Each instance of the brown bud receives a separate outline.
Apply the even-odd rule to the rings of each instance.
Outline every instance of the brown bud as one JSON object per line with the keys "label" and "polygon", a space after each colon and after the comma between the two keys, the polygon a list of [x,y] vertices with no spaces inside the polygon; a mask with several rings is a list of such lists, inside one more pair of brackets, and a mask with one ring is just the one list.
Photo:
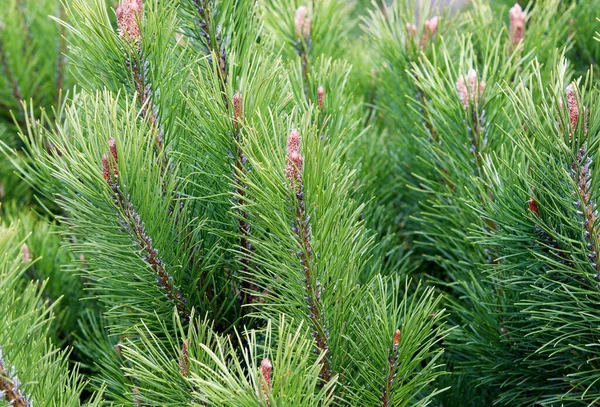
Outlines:
{"label": "brown bud", "polygon": [[104,178],[106,182],[110,184],[112,181],[111,173],[108,158],[106,154],[103,154],[102,159],[102,168],[103,178]]}
{"label": "brown bud", "polygon": [[529,209],[531,212],[537,216],[540,216],[539,208],[537,203],[535,199],[532,196],[528,201]]}
{"label": "brown bud", "polygon": [[572,131],[576,130],[579,117],[579,110],[578,99],[575,88],[573,82],[566,87],[567,104],[569,111],[570,122]]}
{"label": "brown bud", "polygon": [[318,87],[317,92],[319,106],[322,110],[323,108],[323,103],[325,92],[324,88],[321,86]]}
{"label": "brown bud", "polygon": [[108,145],[109,143],[109,149],[112,156],[115,164],[119,163],[118,162],[118,158],[116,146],[116,142],[114,138],[110,136],[109,140]]}
{"label": "brown bud", "polygon": [[520,5],[516,4],[509,10],[510,26],[510,31],[511,45],[515,46],[524,39],[525,15]]}
{"label": "brown bud", "polygon": [[394,348],[397,348],[399,346],[401,338],[401,332],[398,328],[395,332],[393,339],[393,344]]}
{"label": "brown bud", "polygon": [[287,159],[286,176],[291,183],[297,182],[301,182],[301,176],[303,164],[303,158],[300,153],[300,145],[301,139],[300,134],[297,129],[293,129],[290,133],[288,137],[287,154]]}
{"label": "brown bud", "polygon": [[117,20],[117,24],[119,28],[119,34],[123,37],[133,42],[138,43],[141,37],[141,34],[138,22],[141,17],[143,9],[142,0],[123,0],[116,10]]}
{"label": "brown bud", "polygon": [[179,361],[180,371],[182,375],[187,377],[189,374],[189,358],[188,353],[189,339],[188,341],[187,339],[183,341],[181,352],[182,355]]}
{"label": "brown bud", "polygon": [[415,25],[411,23],[407,22],[406,25],[407,33],[407,37],[412,40],[413,40],[413,42],[417,35],[417,29]]}
{"label": "brown bud", "polygon": [[311,18],[309,18],[307,17],[304,22],[303,29],[303,35],[305,39],[311,38],[310,37],[311,33],[311,22],[312,22]]}
{"label": "brown bud", "polygon": [[294,22],[295,26],[295,32],[297,37],[301,37],[308,38],[310,35],[310,26],[311,22],[309,18],[307,19],[308,10],[306,6],[302,6],[297,9]]}
{"label": "brown bud", "polygon": [[469,103],[470,102],[477,104],[479,100],[485,89],[486,85],[484,81],[477,82],[477,73],[473,68],[469,69],[466,79],[464,75],[462,75],[458,78],[457,85],[457,92],[461,102],[465,110],[468,109]]}
{"label": "brown bud", "polygon": [[269,405],[269,399],[268,394],[271,389],[271,380],[272,364],[270,360],[265,358],[261,362],[261,373],[263,380],[261,384],[261,389],[267,405]]}
{"label": "brown bud", "polygon": [[240,92],[236,92],[233,97],[234,113],[234,127],[237,129],[241,124],[243,120],[243,100],[241,95]]}
{"label": "brown bud", "polygon": [[271,380],[272,364],[270,360],[265,358],[261,362],[261,373],[264,380],[269,390],[271,389]]}
{"label": "brown bud", "polygon": [[425,30],[422,35],[421,42],[421,48],[425,48],[425,47],[430,39],[434,36],[438,28],[439,16],[435,16],[425,22]]}
{"label": "brown bud", "polygon": [[436,33],[438,26],[440,16],[434,16],[434,17],[428,20],[426,20],[425,25],[426,30],[432,35]]}
{"label": "brown bud", "polygon": [[30,250],[27,244],[23,244],[22,251],[22,261],[25,263],[29,263],[31,260],[31,255]]}

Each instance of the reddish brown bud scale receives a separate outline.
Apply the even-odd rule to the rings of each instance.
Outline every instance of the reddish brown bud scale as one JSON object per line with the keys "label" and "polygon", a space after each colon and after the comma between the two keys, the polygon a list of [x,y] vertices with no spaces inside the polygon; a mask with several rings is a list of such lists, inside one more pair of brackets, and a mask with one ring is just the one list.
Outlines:
{"label": "reddish brown bud scale", "polygon": [[110,137],[109,140],[108,145],[109,143],[109,149],[112,156],[114,160],[114,163],[117,164],[118,162],[118,158],[116,146],[116,140],[112,137]]}
{"label": "reddish brown bud scale", "polygon": [[529,209],[531,212],[537,216],[539,216],[540,215],[539,208],[537,203],[533,197],[531,197],[528,201]]}
{"label": "reddish brown bud scale", "polygon": [[393,344],[394,348],[397,348],[399,346],[401,338],[401,332],[398,328],[395,332],[393,339]]}
{"label": "reddish brown bud scale", "polygon": [[324,88],[322,86],[319,86],[318,90],[317,88],[317,94],[319,106],[322,110],[323,108],[323,104],[325,92]]}
{"label": "reddish brown bud scale", "polygon": [[102,159],[102,171],[103,177],[107,183],[111,184],[111,172],[110,170],[108,158],[106,154],[103,154]]}

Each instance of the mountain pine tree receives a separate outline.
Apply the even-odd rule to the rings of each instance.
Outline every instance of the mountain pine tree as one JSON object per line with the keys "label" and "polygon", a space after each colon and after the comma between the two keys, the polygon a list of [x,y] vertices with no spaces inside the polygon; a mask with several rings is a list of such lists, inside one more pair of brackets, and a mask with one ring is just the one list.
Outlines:
{"label": "mountain pine tree", "polygon": [[5,0],[0,12],[0,298],[0,406],[428,406],[592,406],[600,403],[599,343],[600,235],[597,213],[600,129],[600,95],[598,77],[600,1],[531,0],[517,3],[504,1],[220,0]]}

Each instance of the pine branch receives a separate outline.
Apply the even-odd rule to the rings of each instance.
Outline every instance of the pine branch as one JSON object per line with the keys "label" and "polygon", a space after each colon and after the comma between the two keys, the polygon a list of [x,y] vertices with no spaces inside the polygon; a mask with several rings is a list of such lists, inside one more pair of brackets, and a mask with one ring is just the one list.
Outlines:
{"label": "pine branch", "polygon": [[461,75],[458,80],[457,85],[457,91],[462,105],[465,111],[469,112],[469,107],[472,106],[470,113],[470,122],[467,128],[469,135],[471,144],[470,151],[474,154],[476,171],[477,176],[481,178],[482,172],[482,150],[487,137],[483,132],[485,132],[484,111],[479,112],[480,102],[483,106],[483,101],[479,102],[487,84],[483,81],[477,81],[477,73],[474,69],[470,69],[466,78]]}
{"label": "pine branch", "polygon": [[[578,199],[575,203],[579,210],[578,214],[583,218],[586,231],[585,236],[588,241],[588,259],[592,261],[592,266],[596,273],[596,278],[599,279],[598,274],[600,246],[600,230],[598,230],[596,205],[591,199],[592,192],[591,188],[592,182],[591,173],[592,159],[588,153],[588,142],[586,140],[577,153],[575,161],[571,165],[571,175],[575,184],[577,189],[575,193]],[[570,126],[569,133],[571,139],[577,129],[579,121],[579,102],[574,84],[570,84],[566,89],[567,103],[569,114],[569,122]],[[583,137],[587,137],[587,123],[582,121],[582,129]]]}
{"label": "pine branch", "polygon": [[138,102],[141,110],[141,116],[145,118],[149,123],[155,134],[155,139],[158,155],[162,157],[162,166],[168,168],[168,160],[164,148],[164,137],[163,130],[158,117],[155,111],[156,109],[151,97],[152,91],[151,86],[146,79],[147,75],[147,59],[142,50],[141,46],[142,36],[139,24],[143,15],[143,5],[142,0],[123,0],[117,9],[117,23],[120,29],[120,35],[128,45],[134,49],[134,61],[127,57],[126,64],[132,73]]}
{"label": "pine branch", "polygon": [[302,72],[304,87],[304,92],[306,100],[309,100],[309,91],[310,87],[309,76],[309,55],[312,42],[311,33],[311,18],[307,16],[308,10],[306,6],[301,6],[296,11],[294,23],[296,38],[295,50],[300,57],[302,66]]}
{"label": "pine branch", "polygon": [[[232,48],[227,50],[222,36],[222,27],[215,22],[217,10],[211,11],[211,0],[192,0],[196,14],[195,19],[197,29],[204,46],[204,50],[209,56],[208,63],[212,66],[212,59],[215,55],[218,59],[216,66],[217,70],[216,77],[222,100],[225,114],[229,114],[230,106],[233,105],[233,130],[229,131],[230,137],[230,155],[233,159],[233,170],[232,174],[235,196],[238,201],[245,201],[245,187],[241,182],[241,178],[246,171],[246,159],[242,147],[242,129],[245,124],[244,109],[244,100],[242,94],[239,90],[234,93],[231,104],[227,92],[229,77],[228,53],[236,51],[252,53],[252,49],[235,49],[244,43],[236,44],[232,42],[227,45]],[[239,273],[243,276],[247,275],[253,251],[254,250],[250,241],[251,231],[246,211],[238,209],[238,238],[241,255],[239,262]],[[245,278],[241,281],[242,289],[239,293],[241,305],[254,303],[255,299],[252,293],[257,287]],[[232,29],[238,22],[234,13],[237,7],[253,7],[249,4],[245,5],[233,3],[232,8],[227,10],[233,14],[229,16],[230,20],[226,22]],[[255,18],[251,14],[250,19]]]}
{"label": "pine branch", "polygon": [[[245,189],[247,187],[241,183],[241,176],[246,172],[245,165],[246,159],[241,147],[242,139],[241,130],[244,123],[243,99],[240,92],[236,92],[233,97],[234,116],[233,121],[234,129],[233,144],[234,166],[233,180],[238,201],[243,202],[246,197]],[[241,262],[240,274],[245,275],[249,272],[249,268],[253,249],[249,239],[251,235],[250,226],[248,222],[248,213],[240,208],[238,211],[239,233],[240,231],[239,241],[241,249]],[[247,279],[242,279],[243,292],[241,293],[242,299],[242,304],[252,304],[256,300],[252,293],[257,290],[257,286]]]}
{"label": "pine branch", "polygon": [[130,201],[128,196],[124,195],[118,182],[119,176],[117,167],[118,161],[118,157],[116,147],[116,142],[114,138],[109,138],[109,150],[110,156],[106,153],[102,158],[102,169],[103,177],[110,187],[113,193],[112,197],[114,203],[120,210],[122,214],[121,222],[135,238],[138,245],[142,250],[144,254],[142,257],[155,273],[158,277],[157,281],[166,293],[167,297],[174,303],[181,317],[188,321],[191,314],[187,305],[188,301],[181,293],[179,289],[173,284],[173,278],[168,273],[164,264],[157,251],[153,246],[152,240],[146,232],[144,222],[143,222]]}
{"label": "pine branch", "polygon": [[300,152],[301,137],[297,129],[293,129],[288,138],[286,176],[289,182],[290,188],[296,199],[295,206],[296,214],[294,230],[296,234],[297,241],[301,249],[298,253],[304,274],[303,282],[305,287],[309,315],[317,348],[324,354],[320,377],[327,383],[332,379],[331,362],[331,357],[328,342],[328,331],[325,318],[323,314],[324,308],[321,302],[321,284],[312,271],[312,261],[311,232],[309,218],[305,206],[302,174],[303,158]]}
{"label": "pine branch", "polygon": [[210,6],[211,0],[192,0],[194,4],[197,13],[196,20],[197,25],[200,35],[206,43],[206,51],[212,59],[212,53],[219,59],[217,65],[224,105],[226,110],[228,110],[229,102],[226,90],[228,79],[228,74],[227,57],[224,43],[221,38],[220,27],[214,25],[214,17],[211,13]]}

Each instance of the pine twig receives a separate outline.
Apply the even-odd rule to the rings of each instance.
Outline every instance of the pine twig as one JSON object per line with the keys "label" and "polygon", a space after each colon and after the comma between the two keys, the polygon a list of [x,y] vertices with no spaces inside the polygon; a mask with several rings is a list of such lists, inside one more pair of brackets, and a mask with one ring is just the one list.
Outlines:
{"label": "pine twig", "polygon": [[383,388],[383,393],[381,397],[381,407],[389,407],[391,400],[391,394],[394,380],[397,374],[397,364],[399,357],[399,346],[401,338],[401,331],[397,328],[393,337],[393,341],[392,345],[389,350],[388,361],[388,367],[385,378],[386,378],[386,383]]}
{"label": "pine twig", "polygon": [[[225,109],[228,113],[230,104],[226,90],[228,79],[227,55],[224,44],[220,36],[220,27],[213,27],[213,17],[210,12],[207,0],[193,0],[197,15],[196,20],[200,35],[206,42],[206,53],[212,58],[212,52],[218,57],[218,69],[219,85]],[[241,139],[241,128],[244,122],[243,101],[242,94],[238,90],[233,97],[233,106],[234,110],[232,142],[232,153],[234,164],[233,181],[239,202],[243,202],[245,198],[245,190],[240,177],[246,172],[245,166],[246,158],[240,145]],[[251,230],[246,211],[238,208],[239,222],[238,229],[240,234],[239,241],[242,252],[240,274],[244,275],[248,272],[251,256],[254,250],[250,241]],[[257,286],[243,279],[242,284],[243,290],[240,294],[240,300],[242,304],[250,304],[255,302],[255,297],[250,293],[257,290]],[[212,31],[216,33],[214,41],[211,35]]]}
{"label": "pine twig", "polygon": [[[234,115],[233,123],[234,125],[234,141],[233,145],[234,161],[235,170],[233,176],[239,201],[243,202],[245,198],[245,189],[241,182],[240,175],[245,172],[245,166],[246,158],[239,144],[241,140],[240,128],[243,124],[244,119],[243,108],[243,100],[240,92],[236,92],[233,97]],[[248,213],[244,210],[239,208],[239,229],[240,235],[239,240],[242,251],[242,256],[240,260],[241,265],[240,274],[245,275],[249,270],[251,256],[254,249],[249,239],[251,234],[250,225],[248,222]],[[242,279],[242,287],[245,289],[241,296],[243,304],[250,304],[255,302],[256,298],[252,293],[257,291],[258,287],[246,279]]]}
{"label": "pine twig", "polygon": [[306,6],[302,6],[297,9],[294,22],[295,26],[296,42],[295,49],[296,47],[296,53],[300,56],[302,63],[302,72],[304,84],[304,91],[306,99],[309,100],[309,91],[310,87],[308,74],[309,68],[309,54],[312,43],[311,32],[311,18],[307,16],[308,10]]}
{"label": "pine twig", "polygon": [[187,300],[173,283],[173,278],[168,273],[165,265],[160,257],[158,252],[153,246],[152,238],[147,235],[144,223],[130,201],[129,196],[125,196],[121,190],[118,180],[119,175],[117,166],[118,162],[118,158],[115,139],[110,138],[109,143],[109,150],[110,154],[104,154],[102,158],[102,167],[103,177],[110,187],[113,193],[112,196],[114,204],[122,211],[123,215],[121,221],[122,225],[129,230],[131,234],[135,237],[137,243],[144,253],[143,257],[144,261],[148,264],[158,277],[157,281],[165,292],[167,296],[175,305],[179,314],[188,322],[191,314],[187,304]]}
{"label": "pine twig", "polygon": [[[132,74],[138,102],[140,106],[140,115],[148,121],[155,135],[155,142],[159,155],[164,152],[164,132],[161,126],[159,118],[151,96],[152,91],[146,79],[147,75],[146,68],[146,58],[141,47],[141,31],[139,25],[139,21],[143,13],[143,5],[142,0],[124,0],[118,7],[116,13],[120,36],[131,46],[135,49],[135,60],[132,61],[128,56],[126,63]],[[168,159],[166,154],[162,154],[162,164],[164,168],[168,168]]]}
{"label": "pine twig", "polygon": [[462,75],[458,78],[457,85],[457,92],[464,109],[468,112],[470,103],[474,107],[471,112],[470,123],[468,123],[468,130],[471,140],[471,147],[470,151],[474,154],[477,173],[479,177],[481,176],[482,158],[481,151],[485,142],[485,138],[483,134],[484,120],[483,111],[480,115],[477,108],[482,95],[485,89],[486,85],[484,81],[477,81],[477,73],[474,69],[470,69],[466,77]]}
{"label": "pine twig", "polygon": [[[597,209],[596,205],[591,198],[592,191],[591,186],[592,181],[590,168],[592,164],[592,159],[588,154],[587,140],[580,148],[578,152],[575,160],[571,165],[571,174],[576,186],[575,194],[579,197],[575,204],[578,209],[578,213],[584,220],[585,232],[585,236],[588,241],[588,248],[591,252],[587,255],[596,273],[594,277],[600,281],[599,267],[600,237],[600,231],[597,224]],[[566,89],[567,105],[569,113],[570,131],[570,137],[573,138],[579,122],[579,101],[574,84],[570,84]],[[583,136],[587,137],[587,124],[584,120],[583,127]]]}
{"label": "pine twig", "polygon": [[[196,19],[200,35],[206,42],[207,47],[206,50],[210,57],[213,52],[218,58],[218,71],[220,79],[220,86],[226,110],[229,106],[229,101],[226,95],[226,88],[228,77],[227,58],[224,45],[220,35],[219,27],[213,27],[213,19],[209,9],[208,0],[193,0],[194,5],[198,15]],[[214,40],[212,39],[211,32],[215,31],[216,35]]]}
{"label": "pine twig", "polygon": [[321,366],[320,378],[327,383],[332,379],[331,362],[331,356],[328,344],[328,333],[321,300],[321,289],[320,282],[315,277],[316,285],[313,281],[312,260],[312,249],[310,241],[311,231],[308,215],[305,206],[302,174],[303,158],[300,152],[300,134],[297,129],[293,129],[288,138],[286,177],[289,181],[290,189],[294,192],[295,200],[295,223],[294,230],[301,248],[298,252],[304,275],[303,279],[308,305],[309,318],[313,329],[313,334],[318,348],[324,355]]}

